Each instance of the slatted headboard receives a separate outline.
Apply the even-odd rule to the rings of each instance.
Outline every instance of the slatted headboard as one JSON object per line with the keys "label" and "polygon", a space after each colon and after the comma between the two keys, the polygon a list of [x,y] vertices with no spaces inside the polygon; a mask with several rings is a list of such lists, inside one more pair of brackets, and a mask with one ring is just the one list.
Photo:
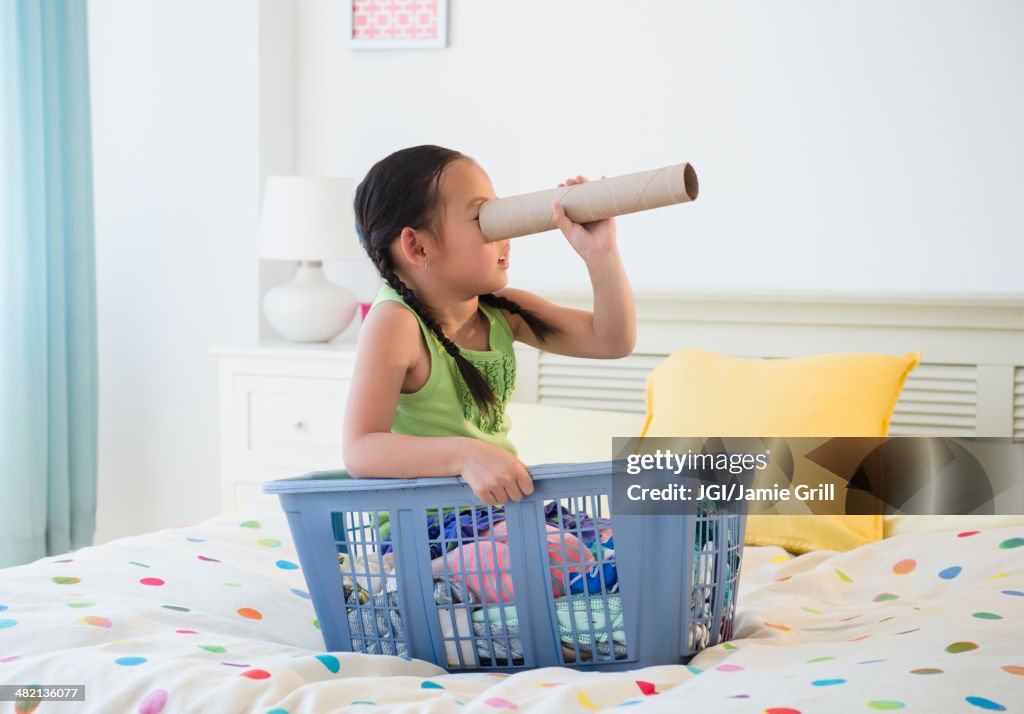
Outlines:
{"label": "slatted headboard", "polygon": [[[1024,296],[983,296],[776,292],[677,292],[637,293],[638,341],[634,354],[621,360],[583,360],[542,353],[517,343],[519,367],[515,400],[573,407],[636,412],[644,412],[643,390],[647,373],[667,355],[682,347],[694,347],[745,358],[781,358],[833,352],[876,352],[900,354],[920,349],[923,363],[909,375],[891,423],[890,435],[981,436],[1012,436],[1024,439]],[[590,293],[577,289],[534,288],[536,292],[560,304],[590,309]]]}

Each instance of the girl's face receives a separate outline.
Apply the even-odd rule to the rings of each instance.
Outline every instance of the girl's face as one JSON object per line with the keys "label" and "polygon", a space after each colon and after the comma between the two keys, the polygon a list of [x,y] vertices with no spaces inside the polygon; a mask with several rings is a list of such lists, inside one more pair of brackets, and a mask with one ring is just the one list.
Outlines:
{"label": "girl's face", "polygon": [[430,263],[430,270],[439,280],[461,292],[474,296],[499,290],[507,284],[507,272],[509,265],[509,240],[490,242],[484,240],[478,220],[481,204],[496,197],[488,176],[474,161],[460,158],[448,165],[442,175],[440,184],[441,204],[438,219],[441,232],[440,245]]}

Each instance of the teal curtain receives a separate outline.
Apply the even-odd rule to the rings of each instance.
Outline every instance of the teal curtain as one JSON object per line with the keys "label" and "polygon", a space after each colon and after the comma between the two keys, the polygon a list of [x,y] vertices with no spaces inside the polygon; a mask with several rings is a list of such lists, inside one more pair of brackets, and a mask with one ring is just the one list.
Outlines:
{"label": "teal curtain", "polygon": [[93,201],[86,0],[0,0],[0,244],[0,538],[0,568],[91,544],[95,528],[97,466],[98,410]]}

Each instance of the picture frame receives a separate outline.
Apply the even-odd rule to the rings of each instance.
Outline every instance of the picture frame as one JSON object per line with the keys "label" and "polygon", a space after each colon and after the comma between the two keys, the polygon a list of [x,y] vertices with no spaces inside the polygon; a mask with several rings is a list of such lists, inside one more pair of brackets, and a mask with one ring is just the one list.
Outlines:
{"label": "picture frame", "polygon": [[347,44],[354,49],[422,49],[447,47],[447,10],[448,0],[345,0],[345,16]]}

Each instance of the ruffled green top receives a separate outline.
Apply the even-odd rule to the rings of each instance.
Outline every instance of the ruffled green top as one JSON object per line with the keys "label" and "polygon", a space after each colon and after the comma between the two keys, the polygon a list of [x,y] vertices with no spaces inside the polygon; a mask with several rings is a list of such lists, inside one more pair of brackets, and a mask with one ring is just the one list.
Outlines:
{"label": "ruffled green top", "polygon": [[512,329],[501,309],[480,303],[479,308],[488,319],[490,326],[488,351],[460,348],[462,355],[480,371],[497,397],[498,404],[491,418],[481,413],[461,376],[453,357],[448,354],[438,338],[395,290],[385,283],[381,287],[372,307],[387,301],[399,302],[416,316],[429,351],[431,363],[429,378],[422,388],[413,393],[402,393],[399,397],[391,432],[419,436],[467,436],[494,444],[516,455],[516,449],[507,436],[511,425],[505,409],[515,385],[516,369]]}

